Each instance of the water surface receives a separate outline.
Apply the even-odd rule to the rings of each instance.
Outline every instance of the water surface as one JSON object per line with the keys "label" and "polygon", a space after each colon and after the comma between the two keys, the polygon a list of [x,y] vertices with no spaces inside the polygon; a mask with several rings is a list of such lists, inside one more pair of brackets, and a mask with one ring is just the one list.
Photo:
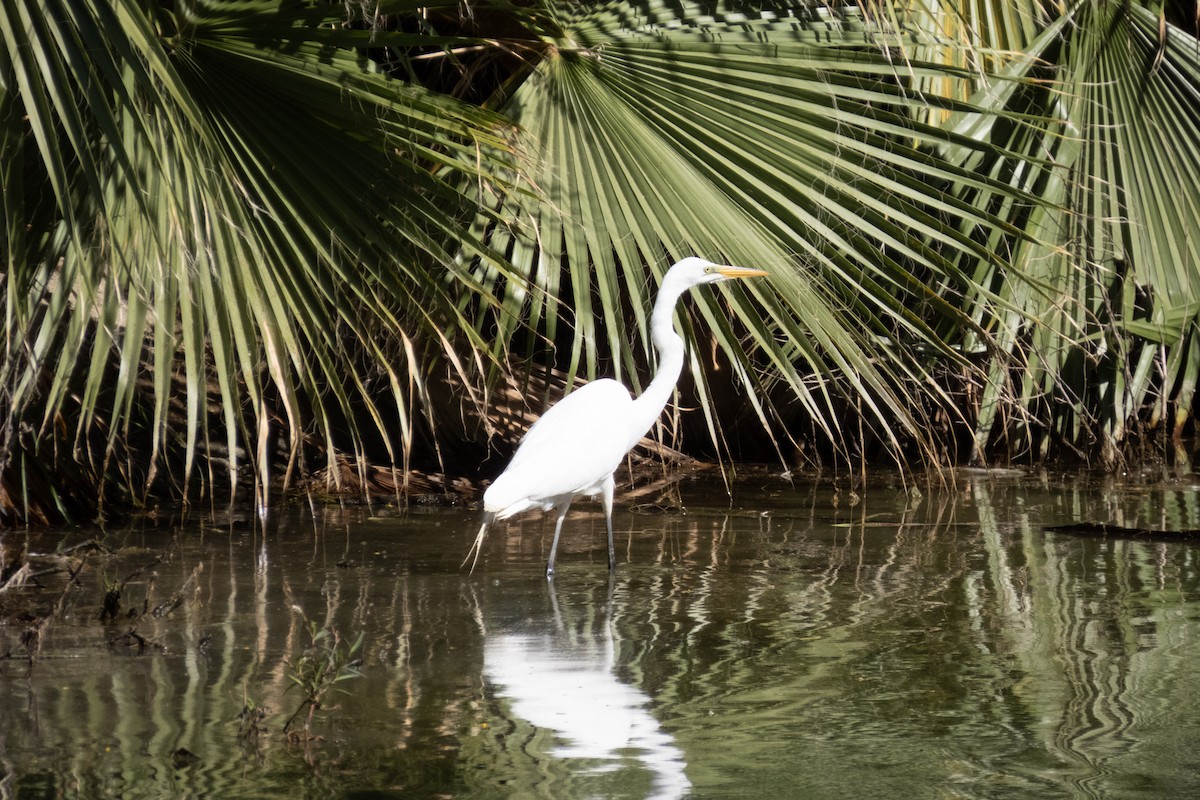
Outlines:
{"label": "water surface", "polygon": [[[731,501],[720,482],[685,480],[666,503],[617,509],[618,573],[607,575],[603,519],[585,504],[568,520],[553,584],[541,576],[553,524],[533,516],[494,529],[473,574],[459,566],[478,527],[477,513],[455,510],[334,508],[277,514],[267,522],[106,531],[103,549],[61,560],[71,566],[88,553],[73,587],[55,573],[1,595],[8,619],[0,633],[0,797],[534,797],[557,798],[1182,797],[1200,794],[1200,567],[1197,545],[1084,539],[1046,533],[1043,527],[1081,519],[1160,528],[1200,528],[1200,487],[1185,479],[1137,486],[1077,478],[960,473],[944,490],[881,479],[855,492],[768,476],[737,484]],[[303,699],[290,677],[315,629],[362,638],[360,671],[313,718],[311,742],[288,741],[279,730]],[[54,551],[59,534],[4,533],[3,548]],[[268,709],[260,736],[239,739],[239,713],[247,704]],[[32,667],[22,635],[38,616],[51,616]],[[123,583],[119,616],[100,621],[103,589]],[[32,619],[10,613],[17,601],[30,605]],[[68,544],[98,535],[69,531]]]}

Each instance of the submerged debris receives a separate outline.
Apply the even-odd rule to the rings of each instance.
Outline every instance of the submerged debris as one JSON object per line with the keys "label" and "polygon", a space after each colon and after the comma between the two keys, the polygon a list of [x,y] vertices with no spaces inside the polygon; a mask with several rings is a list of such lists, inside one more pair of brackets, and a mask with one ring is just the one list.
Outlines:
{"label": "submerged debris", "polygon": [[126,633],[111,639],[106,643],[112,652],[123,652],[136,655],[142,655],[148,652],[155,653],[162,653],[167,650],[164,646],[145,637],[138,633],[136,629],[131,628]]}
{"label": "submerged debris", "polygon": [[1106,523],[1091,523],[1082,522],[1071,524],[1045,527],[1046,532],[1058,533],[1095,538],[1117,538],[1152,541],[1200,542],[1200,529],[1160,530],[1138,527],[1127,527]]}

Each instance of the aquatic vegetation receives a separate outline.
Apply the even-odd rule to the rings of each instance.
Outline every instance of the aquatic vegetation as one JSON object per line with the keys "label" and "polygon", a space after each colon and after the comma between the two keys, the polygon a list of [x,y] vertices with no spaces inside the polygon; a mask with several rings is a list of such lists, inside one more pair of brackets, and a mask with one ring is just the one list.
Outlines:
{"label": "aquatic vegetation", "polygon": [[[312,733],[312,724],[316,713],[321,710],[331,711],[337,708],[328,705],[330,696],[336,691],[345,691],[336,685],[350,679],[361,677],[359,652],[364,641],[361,631],[353,641],[343,639],[339,631],[331,624],[322,625],[306,617],[298,604],[288,602],[292,613],[300,616],[309,642],[298,659],[285,658],[292,687],[298,688],[303,696],[302,701],[285,723],[283,730],[290,741],[303,742],[321,739]],[[297,731],[295,724],[300,714],[304,714],[302,727]],[[290,589],[285,585],[285,595],[290,595]]]}

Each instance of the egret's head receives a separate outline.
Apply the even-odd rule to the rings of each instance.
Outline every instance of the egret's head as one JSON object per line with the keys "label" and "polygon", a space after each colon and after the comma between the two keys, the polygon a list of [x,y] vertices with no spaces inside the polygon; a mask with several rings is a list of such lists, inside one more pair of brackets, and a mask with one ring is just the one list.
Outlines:
{"label": "egret's head", "polygon": [[664,282],[668,279],[678,280],[688,286],[768,275],[764,270],[717,264],[698,257],[688,257],[678,262],[669,270]]}

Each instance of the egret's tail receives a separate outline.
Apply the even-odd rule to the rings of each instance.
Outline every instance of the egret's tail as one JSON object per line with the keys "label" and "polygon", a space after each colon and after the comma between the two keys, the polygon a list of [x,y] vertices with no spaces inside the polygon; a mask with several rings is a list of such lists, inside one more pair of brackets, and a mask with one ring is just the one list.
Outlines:
{"label": "egret's tail", "polygon": [[495,513],[489,512],[485,512],[481,527],[473,544],[460,566],[465,566],[467,561],[471,561],[471,570],[472,574],[477,563],[483,542],[490,525],[496,517]]}

